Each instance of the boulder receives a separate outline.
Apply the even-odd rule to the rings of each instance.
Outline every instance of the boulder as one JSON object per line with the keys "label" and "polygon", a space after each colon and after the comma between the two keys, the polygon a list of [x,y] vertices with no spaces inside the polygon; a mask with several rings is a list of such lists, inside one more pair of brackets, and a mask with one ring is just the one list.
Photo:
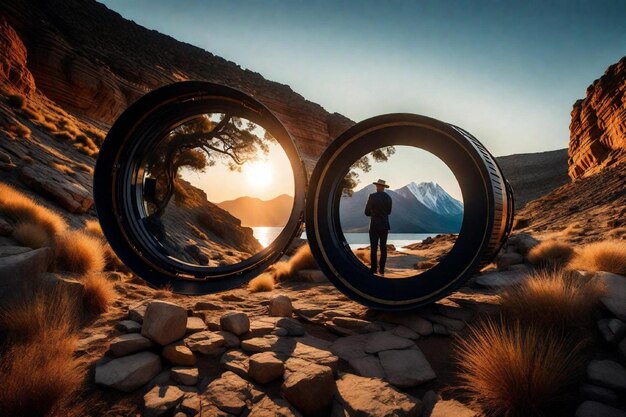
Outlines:
{"label": "boulder", "polygon": [[301,415],[298,411],[291,407],[289,403],[281,399],[273,399],[268,396],[266,396],[253,406],[247,417],[300,417]]}
{"label": "boulder", "polygon": [[526,271],[513,270],[515,271],[494,272],[484,273],[477,276],[475,282],[479,286],[491,289],[499,289],[518,284],[522,282],[528,275]]}
{"label": "boulder", "polygon": [[278,294],[271,297],[269,301],[269,315],[276,317],[291,317],[293,313],[293,307],[290,298],[282,294]]}
{"label": "boulder", "polygon": [[218,333],[210,331],[205,331],[201,332],[195,333],[184,339],[184,342],[192,351],[207,355],[217,355],[222,353],[225,340],[223,336]]}
{"label": "boulder", "polygon": [[282,329],[286,330],[286,336],[305,336],[305,331],[304,326],[298,321],[292,318],[284,317],[276,321],[276,327]]}
{"label": "boulder", "polygon": [[374,355],[366,355],[368,356],[357,358],[351,358],[348,362],[354,369],[358,374],[364,377],[368,377],[384,379],[386,376],[383,368],[378,357]]}
{"label": "boulder", "polygon": [[231,350],[224,353],[220,359],[220,363],[224,365],[226,369],[233,372],[242,377],[247,378],[249,369],[249,358],[246,354],[239,350]]}
{"label": "boulder", "polygon": [[117,337],[111,341],[110,350],[113,357],[119,357],[123,356],[150,348],[152,346],[152,342],[148,339],[137,333],[129,333]]}
{"label": "boulder", "polygon": [[187,320],[186,329],[186,333],[193,333],[205,330],[207,327],[205,323],[201,318],[197,317],[188,317]]}
{"label": "boulder", "polygon": [[174,365],[187,366],[192,366],[196,364],[196,359],[192,351],[182,342],[176,342],[165,346],[162,351],[162,356],[172,364]]}
{"label": "boulder", "polygon": [[602,304],[621,321],[626,322],[626,277],[621,275],[614,274],[606,272],[597,272],[597,276],[604,284],[606,288],[605,295],[601,299]]}
{"label": "boulder", "polygon": [[391,332],[376,332],[370,334],[365,344],[364,349],[366,353],[374,354],[384,350],[405,349],[416,345],[412,340],[403,338],[395,335]]}
{"label": "boulder", "polygon": [[423,354],[420,349],[397,350],[390,350],[379,352],[379,356],[381,364],[390,383],[399,387],[413,387],[429,381],[436,378],[436,374]]}
{"label": "boulder", "polygon": [[182,367],[178,366],[176,367],[172,367],[170,371],[170,376],[171,380],[177,383],[188,386],[192,386],[197,384],[198,380],[198,369],[194,367]]}
{"label": "boulder", "polygon": [[285,380],[281,387],[284,398],[288,401],[305,416],[326,416],[331,410],[335,387],[335,383],[332,370],[328,367],[319,365],[298,359],[291,358],[286,364]]}
{"label": "boulder", "polygon": [[248,374],[254,381],[264,385],[283,376],[284,370],[284,363],[276,355],[270,352],[262,352],[250,356],[249,361],[249,369]]}
{"label": "boulder", "polygon": [[224,338],[224,347],[229,348],[238,348],[240,345],[240,340],[237,336],[232,333],[225,331],[216,332]]}
{"label": "boulder", "polygon": [[128,319],[140,323],[142,323],[146,312],[147,306],[152,300],[147,301],[143,301],[134,305],[129,307]]}
{"label": "boulder", "polygon": [[520,253],[514,252],[505,253],[498,257],[497,262],[497,266],[498,270],[502,271],[507,270],[510,266],[520,264],[524,262],[524,257]]}
{"label": "boulder", "polygon": [[578,407],[575,413],[575,417],[626,417],[626,411],[621,410],[599,402],[593,401],[585,401]]}
{"label": "boulder", "polygon": [[158,300],[148,303],[143,321],[141,334],[156,343],[162,345],[166,345],[182,338],[186,334],[187,314],[186,310],[182,307],[173,303]]}
{"label": "boulder", "polygon": [[222,330],[227,331],[234,334],[238,336],[242,335],[248,332],[250,328],[250,321],[246,313],[240,312],[230,312],[221,316],[220,321],[220,326]]}
{"label": "boulder", "polygon": [[422,405],[420,400],[399,391],[394,388],[387,383],[377,379],[360,377],[355,375],[345,374],[336,381],[336,398],[351,417],[385,417],[389,416],[400,417],[406,417],[421,416]]}
{"label": "boulder", "polygon": [[104,364],[97,366],[95,370],[95,383],[124,392],[131,392],[146,384],[161,371],[161,361],[158,355],[151,352],[142,352],[112,360]]}
{"label": "boulder", "polygon": [[54,258],[52,249],[48,247],[44,247],[33,250],[27,249],[20,251],[16,251],[16,247],[5,247],[0,249],[0,285],[0,304],[10,299],[16,292],[26,287],[36,288],[39,284],[41,276],[49,269]]}
{"label": "boulder", "polygon": [[234,373],[226,370],[221,376],[210,383],[202,394],[207,400],[212,403],[221,410],[234,415],[240,415],[247,406],[258,394],[253,388],[251,384]]}
{"label": "boulder", "polygon": [[593,360],[588,364],[587,371],[587,379],[593,384],[613,389],[622,390],[626,390],[626,369],[618,363],[610,360]]}
{"label": "boulder", "polygon": [[177,387],[169,385],[163,386],[159,386],[157,385],[144,395],[144,417],[156,417],[164,415],[169,411],[175,408],[178,404],[182,402],[185,393]]}

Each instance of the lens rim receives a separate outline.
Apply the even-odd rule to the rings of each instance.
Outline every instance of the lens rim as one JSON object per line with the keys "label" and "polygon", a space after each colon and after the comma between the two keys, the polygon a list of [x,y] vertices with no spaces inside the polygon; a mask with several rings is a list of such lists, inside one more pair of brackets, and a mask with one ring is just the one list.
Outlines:
{"label": "lens rim", "polygon": [[[275,115],[257,100],[242,92],[226,86],[200,81],[188,81],[168,85],[152,91],[135,102],[120,116],[110,130],[101,148],[94,174],[94,197],[99,219],[106,237],[114,250],[130,269],[154,287],[170,286],[176,293],[191,294],[207,294],[236,287],[256,276],[284,254],[294,237],[302,231],[307,181],[307,175],[298,149],[290,134]],[[294,203],[289,220],[277,238],[267,247],[244,261],[232,265],[212,267],[191,264],[171,258],[159,248],[158,242],[139,221],[143,204],[141,178],[142,162],[153,145],[175,126],[202,114],[211,113],[224,113],[228,111],[256,123],[271,133],[288,156],[294,177]]]}
{"label": "lens rim", "polygon": [[[512,195],[501,171],[491,154],[470,134],[455,126],[424,116],[403,113],[377,116],[359,123],[341,134],[323,153],[312,174],[307,199],[306,215],[307,237],[313,254],[331,282],[347,296],[365,305],[379,309],[398,310],[414,308],[437,300],[459,287],[476,269],[490,261],[500,248],[510,231],[509,227],[512,210]],[[463,223],[458,238],[447,256],[431,269],[409,278],[384,278],[371,274],[352,253],[343,236],[339,215],[341,173],[346,173],[353,161],[375,149],[392,145],[406,145],[424,149],[432,153],[444,162],[456,177],[463,194],[464,204]]]}

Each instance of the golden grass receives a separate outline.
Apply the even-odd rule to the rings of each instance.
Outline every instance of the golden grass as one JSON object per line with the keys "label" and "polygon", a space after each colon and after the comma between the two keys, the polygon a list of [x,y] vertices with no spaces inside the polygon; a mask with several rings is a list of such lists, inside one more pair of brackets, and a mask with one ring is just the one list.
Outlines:
{"label": "golden grass", "polygon": [[547,329],[589,329],[592,324],[592,312],[604,290],[603,284],[597,278],[584,276],[576,271],[553,270],[555,271],[540,271],[533,274],[520,284],[512,287],[500,295],[502,309],[505,316],[521,322],[530,323],[540,328]]}
{"label": "golden grass", "polygon": [[457,356],[456,360],[459,368],[460,388],[466,391],[474,402],[484,410],[487,415],[502,415],[508,417],[554,415],[550,412],[567,404],[569,391],[577,383],[584,366],[584,357],[583,350],[587,342],[573,339],[562,333],[549,331],[532,325],[526,327],[518,322],[510,324],[488,320],[470,328],[469,335],[466,339],[459,338],[455,349]]}
{"label": "golden grass", "polygon": [[307,244],[301,246],[289,260],[284,262],[279,262],[273,265],[270,270],[274,277],[278,281],[291,277],[299,271],[306,269],[320,269],[312,254],[309,245]]}
{"label": "golden grass", "polygon": [[24,297],[18,302],[0,311],[0,323],[8,335],[8,342],[0,356],[0,379],[3,383],[0,392],[0,415],[13,416],[42,416],[77,415],[66,411],[72,409],[85,377],[86,369],[74,353],[77,341],[74,305],[67,294],[55,290],[48,292],[39,292],[30,297]]}
{"label": "golden grass", "polygon": [[104,235],[100,224],[98,220],[93,220],[89,219],[91,220],[86,220],[84,224],[84,228],[85,232],[95,237],[101,238],[104,239]]}
{"label": "golden grass", "polygon": [[74,175],[75,173],[75,171],[70,167],[64,164],[57,163],[53,162],[51,165],[57,170],[63,173],[70,175]]}
{"label": "golden grass", "polygon": [[274,289],[275,283],[273,275],[270,273],[265,273],[256,277],[249,282],[248,286],[249,292],[258,292],[271,291]]}
{"label": "golden grass", "polygon": [[28,197],[14,188],[4,183],[0,183],[0,212],[5,214],[17,222],[28,222],[39,225],[48,232],[51,237],[65,231],[68,227],[63,217],[52,210],[38,204]]}
{"label": "golden grass", "polygon": [[104,245],[100,239],[80,230],[73,230],[62,233],[56,237],[56,245],[57,269],[83,275],[96,273],[102,271],[106,264]]}
{"label": "golden grass", "polygon": [[83,288],[83,305],[85,310],[89,313],[97,315],[107,312],[111,304],[116,299],[116,293],[114,289],[114,284],[101,274],[92,274],[82,278]]}
{"label": "golden grass", "polygon": [[124,264],[118,257],[111,247],[106,239],[102,230],[100,224],[97,220],[86,220],[85,223],[84,231],[88,234],[99,239],[103,245],[106,262],[106,269],[113,270],[120,269]]}
{"label": "golden grass", "polygon": [[551,269],[565,267],[574,255],[574,249],[569,244],[555,240],[546,240],[533,247],[528,254],[528,261],[535,266]]}
{"label": "golden grass", "polygon": [[607,236],[612,239],[625,239],[626,237],[626,227],[618,227],[611,230],[607,233]]}
{"label": "golden grass", "polygon": [[13,228],[13,236],[21,245],[35,249],[51,245],[52,241],[52,237],[44,227],[37,223],[25,222],[20,222]]}
{"label": "golden grass", "polygon": [[605,240],[585,245],[576,255],[570,264],[571,269],[576,269],[590,271],[602,271],[609,272],[626,276],[626,242],[618,240]]}
{"label": "golden grass", "polygon": [[42,122],[46,119],[39,112],[39,111],[29,106],[24,106],[26,107],[21,108],[21,111],[24,116],[29,119],[38,122]]}
{"label": "golden grass", "polygon": [[153,298],[159,299],[163,299],[170,298],[174,295],[172,287],[170,283],[168,283],[162,287],[158,288],[153,294]]}

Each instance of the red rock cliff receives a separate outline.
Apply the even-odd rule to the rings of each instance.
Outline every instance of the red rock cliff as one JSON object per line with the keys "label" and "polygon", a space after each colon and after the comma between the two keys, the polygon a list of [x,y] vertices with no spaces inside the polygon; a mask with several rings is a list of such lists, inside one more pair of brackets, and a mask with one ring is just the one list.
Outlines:
{"label": "red rock cliff", "polygon": [[626,161],[626,57],[623,57],[619,62],[609,67],[603,76],[596,80],[588,87],[586,97],[575,103],[571,114],[569,154],[569,176],[574,180],[597,172],[606,167],[622,161]]}

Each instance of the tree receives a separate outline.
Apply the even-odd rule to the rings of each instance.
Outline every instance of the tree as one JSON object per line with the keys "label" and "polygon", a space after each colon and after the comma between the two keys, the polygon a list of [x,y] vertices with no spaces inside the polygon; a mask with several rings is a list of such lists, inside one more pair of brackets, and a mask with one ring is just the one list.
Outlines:
{"label": "tree", "polygon": [[369,154],[363,156],[353,163],[349,171],[344,178],[342,182],[342,195],[350,197],[353,193],[355,188],[359,182],[359,175],[358,170],[366,173],[370,171],[372,167],[371,164],[370,159],[377,163],[382,162],[387,162],[389,157],[395,153],[395,147],[391,146],[387,147],[381,148],[375,150]]}
{"label": "tree", "polygon": [[150,206],[150,216],[158,218],[162,216],[171,199],[175,194],[177,204],[184,204],[186,195],[179,183],[179,169],[184,168],[197,172],[204,172],[207,167],[213,166],[220,159],[233,171],[240,171],[243,164],[257,159],[261,153],[268,154],[269,144],[275,140],[266,130],[262,137],[255,132],[259,128],[256,124],[225,113],[219,121],[213,119],[214,115],[206,114],[186,122],[169,133],[155,148],[146,162],[147,182],[151,183],[149,191],[144,193],[146,200]]}

